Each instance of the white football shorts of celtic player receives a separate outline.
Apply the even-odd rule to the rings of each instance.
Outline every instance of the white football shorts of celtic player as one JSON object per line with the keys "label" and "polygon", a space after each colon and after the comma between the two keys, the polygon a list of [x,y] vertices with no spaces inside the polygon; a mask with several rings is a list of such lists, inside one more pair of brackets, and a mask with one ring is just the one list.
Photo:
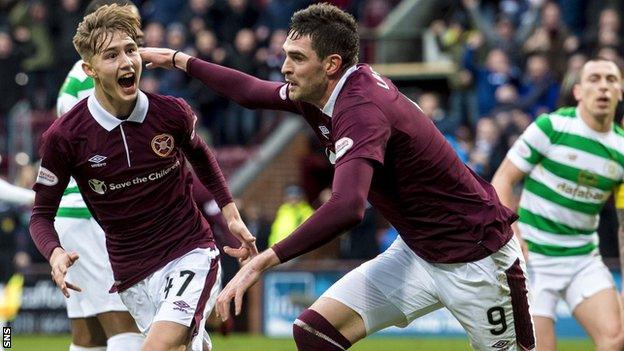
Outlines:
{"label": "white football shorts of celtic player", "polygon": [[189,350],[196,351],[202,351],[203,340],[211,347],[210,339],[204,331],[206,319],[213,308],[221,288],[219,253],[217,249],[204,248],[197,248],[172,261],[146,278],[119,294],[134,318],[139,328],[143,334],[147,335],[152,324],[158,321],[171,321],[191,328],[193,339]]}
{"label": "white football shorts of celtic player", "polygon": [[328,289],[322,296],[339,301],[355,311],[363,318],[367,335],[390,326],[405,327],[416,319],[445,306],[466,330],[472,347],[476,350],[504,351],[519,350],[525,351],[534,346],[534,332],[529,310],[526,284],[525,265],[519,244],[514,238],[498,251],[476,262],[452,264],[430,263],[417,256],[399,236],[386,251],[350,272]]}
{"label": "white football shorts of celtic player", "polygon": [[556,308],[559,300],[564,299],[571,312],[585,299],[603,290],[616,287],[613,278],[609,270],[603,262],[598,252],[586,255],[558,257],[546,256],[529,251],[529,272],[531,293],[534,299],[531,308],[531,315],[545,317],[556,321]]}
{"label": "white football shorts of celtic player", "polygon": [[81,292],[73,292],[67,300],[67,312],[69,318],[83,318],[92,317],[102,313],[114,311],[127,311],[126,307],[121,300],[118,294],[111,294],[109,291],[114,282],[113,274],[106,248],[104,232],[93,218],[73,218],[57,216],[54,223],[62,247],[68,252],[78,252],[80,259],[67,271],[66,280],[79,286],[82,290]]}

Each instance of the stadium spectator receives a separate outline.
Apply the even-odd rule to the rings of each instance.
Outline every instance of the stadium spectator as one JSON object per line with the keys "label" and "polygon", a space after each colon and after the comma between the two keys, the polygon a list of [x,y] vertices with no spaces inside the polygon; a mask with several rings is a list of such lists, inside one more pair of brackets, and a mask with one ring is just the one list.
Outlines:
{"label": "stadium spectator", "polygon": [[[611,274],[598,253],[597,242],[598,215],[613,190],[619,187],[621,193],[624,170],[624,131],[613,123],[617,105],[622,99],[622,77],[619,69],[612,61],[600,60],[589,60],[583,67],[579,83],[574,86],[573,92],[577,102],[576,107],[566,107],[540,117],[526,130],[513,146],[492,180],[502,202],[511,207],[515,205],[513,187],[524,179],[524,185],[519,204],[519,222],[513,225],[515,234],[523,241],[530,271],[532,293],[534,297],[531,307],[536,327],[537,349],[544,351],[556,351],[555,323],[557,303],[563,298],[575,317],[593,340],[597,350],[622,350],[624,346],[623,312],[618,294]],[[618,213],[620,224],[620,234],[624,232],[624,210]],[[624,238],[620,236],[620,252],[624,247]]]}
{"label": "stadium spectator", "polygon": [[284,189],[284,201],[278,209],[273,222],[271,226],[271,230],[268,241],[269,248],[285,238],[289,235],[306,220],[311,216],[314,211],[310,204],[305,200],[303,191],[298,185],[290,185]]}
{"label": "stadium spectator", "polygon": [[554,70],[556,79],[560,79],[563,75],[567,56],[577,50],[579,46],[579,41],[577,37],[570,33],[568,29],[561,19],[561,11],[559,6],[556,2],[550,1],[545,4],[542,9],[540,25],[535,28],[531,35],[524,43],[523,50],[525,54],[541,53],[549,59],[549,66]]}
{"label": "stadium spectator", "polygon": [[34,109],[44,110],[50,108],[53,104],[53,92],[55,88],[55,82],[53,70],[54,58],[54,53],[49,23],[49,9],[46,3],[41,0],[26,2],[18,2],[11,11],[10,16],[10,21],[11,25],[14,29],[14,36],[16,40],[24,44],[32,46],[32,51],[27,58],[22,61],[22,67],[28,75],[26,89],[26,93],[30,103]]}
{"label": "stadium spectator", "polygon": [[463,65],[471,73],[474,78],[478,104],[479,116],[483,117],[488,115],[496,105],[497,100],[496,96],[498,88],[509,84],[514,86],[518,84],[519,72],[517,68],[510,63],[508,58],[503,50],[496,48],[490,50],[487,54],[486,63],[482,66],[475,62],[475,51],[483,42],[476,38],[468,42],[463,59]]}
{"label": "stadium spectator", "polygon": [[[3,84],[0,84],[0,96],[3,96],[0,100],[0,124],[5,131],[8,112],[17,102],[22,97],[21,90],[21,86],[18,82],[18,73],[22,72],[20,64],[25,55],[14,43],[9,33],[0,31],[0,80]],[[3,144],[2,149],[6,148]]]}
{"label": "stadium spectator", "polygon": [[521,22],[521,27],[516,30],[513,18],[503,14],[499,15],[495,24],[489,22],[487,17],[483,16],[479,8],[480,0],[462,0],[462,3],[466,9],[470,17],[472,25],[484,36],[486,47],[489,49],[497,48],[501,49],[506,53],[513,65],[520,66],[522,63],[522,46],[529,36],[538,22],[542,1],[532,1],[530,5],[530,10],[525,12]]}
{"label": "stadium spectator", "polygon": [[521,82],[519,91],[520,105],[525,111],[535,117],[542,113],[556,109],[560,89],[559,85],[551,73],[548,60],[544,55],[539,54],[535,54],[528,57],[526,61],[526,68]]}
{"label": "stadium spectator", "polygon": [[[388,80],[378,75],[367,64],[357,65],[358,44],[357,25],[351,16],[330,5],[320,4],[295,13],[291,21],[290,33],[284,47],[287,58],[282,68],[287,84],[263,81],[243,73],[201,61],[170,49],[146,48],[140,51],[151,67],[179,68],[200,79],[210,88],[246,106],[280,109],[300,113],[313,128],[318,138],[333,152],[329,157],[336,163],[332,197],[292,234],[250,261],[225,288],[218,298],[217,310],[223,319],[229,317],[230,301],[235,298],[235,313],[240,313],[243,293],[258,280],[264,270],[317,248],[333,239],[344,230],[352,227],[362,219],[367,197],[402,234],[386,252],[343,277],[295,321],[293,328],[295,342],[300,350],[344,350],[367,335],[390,325],[405,325],[414,319],[443,306],[448,307],[466,330],[473,347],[485,350],[504,337],[517,348],[533,350],[535,341],[528,306],[522,255],[509,224],[517,218],[510,210],[501,205],[491,185],[476,176],[465,167],[427,117]],[[499,319],[513,319],[514,328],[497,329],[501,335],[495,336],[482,328],[494,315]],[[461,272],[482,271],[473,280]],[[435,263],[456,263],[442,269]],[[410,284],[405,285],[404,276],[410,276]],[[428,296],[424,299],[410,300],[414,296]]]}

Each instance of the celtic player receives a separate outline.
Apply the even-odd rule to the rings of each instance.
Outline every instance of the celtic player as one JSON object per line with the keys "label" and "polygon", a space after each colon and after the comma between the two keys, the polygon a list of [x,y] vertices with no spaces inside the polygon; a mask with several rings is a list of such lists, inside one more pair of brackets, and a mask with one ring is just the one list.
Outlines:
{"label": "celtic player", "polygon": [[556,350],[556,340],[554,330],[556,304],[561,298],[567,303],[574,316],[585,329],[596,345],[596,350],[621,350],[624,346],[624,333],[622,329],[622,310],[611,274],[602,261],[597,248],[599,213],[612,192],[624,181],[624,130],[613,123],[616,107],[622,97],[621,72],[613,62],[599,59],[587,62],[582,69],[579,83],[575,85],[573,92],[578,103],[576,107],[562,108],[552,113],[540,116],[515,143],[495,175],[492,182],[504,204],[511,207],[514,201],[512,191],[514,185],[524,178],[524,185],[518,209],[520,218],[514,229],[516,234],[524,240],[528,249],[528,262],[533,300],[531,311],[535,321],[538,351]]}

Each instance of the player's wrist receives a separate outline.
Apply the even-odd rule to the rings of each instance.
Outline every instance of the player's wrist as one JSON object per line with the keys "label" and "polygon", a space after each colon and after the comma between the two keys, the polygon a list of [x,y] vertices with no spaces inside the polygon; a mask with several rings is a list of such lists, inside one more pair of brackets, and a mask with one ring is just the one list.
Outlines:
{"label": "player's wrist", "polygon": [[180,50],[176,50],[172,56],[172,62],[173,68],[176,68],[186,72],[187,70],[187,65],[189,58],[190,60],[190,55],[186,54]]}
{"label": "player's wrist", "polygon": [[50,258],[49,262],[52,266],[54,263],[58,258],[60,256],[66,253],[65,252],[65,251],[61,246],[54,248],[50,256]]}

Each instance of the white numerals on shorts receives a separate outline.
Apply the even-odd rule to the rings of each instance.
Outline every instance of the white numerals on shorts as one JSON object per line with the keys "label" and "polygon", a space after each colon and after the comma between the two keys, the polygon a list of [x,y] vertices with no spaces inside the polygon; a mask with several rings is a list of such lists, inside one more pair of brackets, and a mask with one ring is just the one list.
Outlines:
{"label": "white numerals on shorts", "polygon": [[[176,295],[177,296],[181,296],[184,292],[193,278],[195,273],[189,270],[185,270],[180,272],[180,278],[185,278]],[[169,292],[171,288],[173,288],[174,277],[166,277],[165,291],[165,300],[168,296]],[[178,282],[182,279],[176,279],[176,282]]]}
{"label": "white numerals on shorts", "polygon": [[389,90],[389,87],[387,83],[383,80],[379,74],[371,69],[372,75],[377,81],[377,85],[387,90]]}

